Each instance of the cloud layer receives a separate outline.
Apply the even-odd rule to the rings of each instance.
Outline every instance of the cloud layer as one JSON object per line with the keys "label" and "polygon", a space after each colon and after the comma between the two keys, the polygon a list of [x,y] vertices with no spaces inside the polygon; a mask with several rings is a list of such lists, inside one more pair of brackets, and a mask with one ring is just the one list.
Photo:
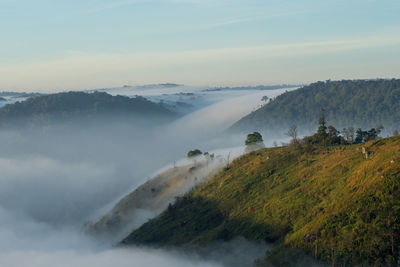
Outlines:
{"label": "cloud layer", "polygon": [[[292,43],[271,45],[225,48],[164,53],[120,54],[106,54],[74,53],[63,59],[11,66],[0,66],[3,87],[10,88],[27,88],[31,90],[78,89],[121,85],[122,82],[131,81],[135,83],[173,81],[198,85],[213,84],[247,84],[313,81],[322,78],[367,78],[396,76],[395,70],[398,62],[393,61],[384,54],[377,60],[386,60],[385,67],[378,63],[368,67],[360,68],[368,58],[359,54],[377,52],[382,53],[394,49],[400,45],[400,38],[393,36],[379,36],[354,39],[334,40],[315,42]],[[299,61],[308,62],[306,67],[299,67]],[[318,62],[323,55],[324,61]],[[338,65],[338,59],[344,60]]]}

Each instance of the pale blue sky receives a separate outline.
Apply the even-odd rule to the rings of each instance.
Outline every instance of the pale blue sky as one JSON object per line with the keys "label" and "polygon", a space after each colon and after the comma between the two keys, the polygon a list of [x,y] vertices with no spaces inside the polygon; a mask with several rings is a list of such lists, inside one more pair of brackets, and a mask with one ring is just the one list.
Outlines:
{"label": "pale blue sky", "polygon": [[172,82],[199,85],[225,85],[299,83],[328,79],[390,77],[400,77],[400,0],[248,0],[244,1],[232,0],[67,0],[0,0],[0,90],[65,90],[163,82]]}

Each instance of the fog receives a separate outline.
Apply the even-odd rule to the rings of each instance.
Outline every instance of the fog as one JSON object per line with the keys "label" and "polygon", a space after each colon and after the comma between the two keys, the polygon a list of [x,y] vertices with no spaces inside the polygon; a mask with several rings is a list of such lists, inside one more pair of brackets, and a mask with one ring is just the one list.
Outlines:
{"label": "fog", "polygon": [[[204,151],[214,151],[223,155],[231,154],[231,158],[242,154],[244,136],[226,136],[223,132],[232,123],[260,105],[261,94],[274,96],[284,91],[277,90],[252,93],[244,98],[231,98],[204,108],[167,125],[143,126],[138,127],[134,122],[112,122],[105,120],[97,124],[88,125],[50,126],[43,128],[0,129],[0,266],[109,266],[114,263],[123,266],[200,266],[228,266],[223,256],[209,257],[191,252],[168,251],[139,248],[119,249],[112,248],[110,243],[105,242],[99,243],[84,234],[83,226],[86,222],[98,219],[109,210],[117,201],[170,164],[185,157],[188,150],[198,148]],[[255,257],[262,256],[267,247],[257,244],[245,260],[250,264]],[[225,248],[220,254],[231,259],[240,252]],[[246,249],[253,245],[242,240],[234,249]],[[157,214],[143,214],[143,222]],[[213,251],[218,254],[218,250],[214,246]]]}

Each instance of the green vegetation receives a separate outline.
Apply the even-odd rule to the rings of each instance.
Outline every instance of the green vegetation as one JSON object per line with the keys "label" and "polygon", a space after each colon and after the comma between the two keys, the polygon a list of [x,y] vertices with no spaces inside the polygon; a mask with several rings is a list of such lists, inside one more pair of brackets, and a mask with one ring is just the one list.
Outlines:
{"label": "green vegetation", "polygon": [[377,139],[383,128],[383,126],[378,126],[377,128],[373,128],[368,131],[364,131],[360,128],[356,131],[356,135],[354,138],[354,128],[350,127],[346,129],[344,127],[342,135],[334,126],[330,125],[326,128],[325,112],[324,108],[321,111],[321,116],[319,120],[319,126],[317,131],[314,135],[305,137],[301,140],[297,140],[297,126],[292,126],[287,134],[292,137],[292,144],[296,144],[300,142],[304,144],[313,145],[335,145],[354,144],[358,144],[366,142]]}
{"label": "green vegetation", "polygon": [[246,147],[245,150],[246,153],[266,147],[265,146],[263,142],[262,135],[258,132],[253,132],[252,134],[248,134],[246,139],[245,142]]}
{"label": "green vegetation", "polygon": [[142,97],[138,96],[131,98],[123,96],[113,96],[106,93],[94,92],[95,93],[73,92],[61,93],[32,97],[22,102],[6,105],[0,109],[0,125],[12,125],[18,122],[31,125],[42,124],[53,122],[60,122],[73,119],[77,119],[85,121],[100,117],[115,117],[121,118],[121,115],[127,117],[142,117],[147,119],[156,117],[166,119],[174,118],[175,114],[158,104],[153,103]]}
{"label": "green vegetation", "polygon": [[316,127],[321,108],[323,108],[327,111],[325,115],[327,120],[340,129],[350,126],[358,128],[369,128],[374,127],[379,124],[383,124],[390,134],[400,123],[400,83],[400,79],[394,79],[390,80],[351,80],[319,82],[306,86],[294,91],[284,93],[254,112],[243,118],[233,125],[231,130],[243,132],[263,130],[270,135],[276,135],[281,136],[291,125],[299,125],[299,132],[305,132]]}
{"label": "green vegetation", "polygon": [[187,153],[187,157],[190,158],[202,155],[202,153],[199,149],[196,149],[192,150]]}
{"label": "green vegetation", "polygon": [[137,243],[152,245],[171,245],[204,244],[216,240],[229,240],[237,236],[243,236],[250,240],[264,240],[275,243],[278,247],[272,255],[280,254],[285,248],[300,249],[318,259],[330,262],[334,265],[376,264],[380,266],[395,266],[400,258],[400,137],[392,137],[355,145],[313,146],[305,144],[259,150],[240,157],[208,182],[181,198],[160,215],[130,234],[122,243],[126,244]]}
{"label": "green vegetation", "polygon": [[245,141],[245,145],[247,146],[256,144],[261,143],[263,142],[262,135],[260,133],[256,132],[255,132],[251,134],[248,134],[247,139]]}

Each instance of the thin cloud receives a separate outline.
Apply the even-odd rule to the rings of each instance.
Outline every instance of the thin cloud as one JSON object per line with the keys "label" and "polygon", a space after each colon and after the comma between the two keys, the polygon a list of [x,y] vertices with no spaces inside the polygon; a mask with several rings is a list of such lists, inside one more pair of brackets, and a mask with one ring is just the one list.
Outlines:
{"label": "thin cloud", "polygon": [[[58,89],[75,88],[89,88],[107,86],[117,86],[127,80],[136,79],[144,83],[164,80],[175,80],[180,83],[200,84],[199,78],[205,83],[221,82],[228,79],[234,81],[243,77],[250,77],[255,81],[262,81],[266,76],[255,69],[251,71],[243,69],[246,64],[261,69],[270,68],[289,61],[294,62],[300,58],[309,58],[309,64],[304,70],[309,69],[313,74],[312,67],[323,63],[313,62],[312,58],[317,55],[324,55],[328,60],[333,58],[330,54],[352,51],[361,51],[365,49],[381,49],[387,47],[400,45],[400,38],[397,34],[353,39],[333,40],[314,42],[291,43],[243,47],[239,47],[173,52],[125,54],[100,54],[80,53],[59,60],[40,62],[29,64],[9,66],[5,65],[0,66],[0,74],[3,78],[1,87],[14,86],[37,88],[51,88]],[[379,62],[374,62],[375,67],[389,59],[383,59]],[[286,74],[282,73],[279,79],[283,80]],[[382,73],[381,67],[378,72],[374,76]],[[294,71],[293,66],[288,66]],[[63,84],[58,83],[62,80]]]}
{"label": "thin cloud", "polygon": [[262,16],[252,16],[237,18],[232,19],[219,22],[216,23],[208,26],[205,27],[207,28],[211,28],[225,26],[229,25],[245,23],[249,22],[266,20],[278,18],[291,16],[303,14],[308,14],[312,12],[308,10],[303,10],[305,11],[286,12],[282,13],[278,13]]}

